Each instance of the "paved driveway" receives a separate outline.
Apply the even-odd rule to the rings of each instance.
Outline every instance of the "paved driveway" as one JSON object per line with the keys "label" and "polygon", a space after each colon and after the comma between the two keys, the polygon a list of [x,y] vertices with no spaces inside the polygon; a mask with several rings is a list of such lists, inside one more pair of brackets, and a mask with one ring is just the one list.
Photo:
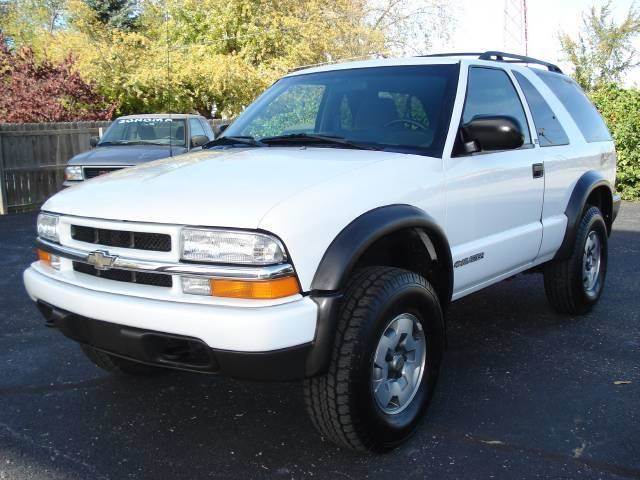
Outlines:
{"label": "paved driveway", "polygon": [[[555,315],[546,304],[540,275],[522,275],[454,303],[449,313],[449,349],[443,374],[427,420],[409,444],[384,456],[362,456],[341,450],[321,440],[306,417],[299,384],[263,384],[172,372],[158,378],[138,379],[111,376],[94,367],[71,341],[46,327],[22,288],[21,272],[32,259],[35,215],[0,216],[0,479],[155,479],[242,478],[483,478],[640,478],[640,204],[624,204],[611,239],[609,274],[605,294],[594,312],[580,319]],[[621,380],[633,383],[616,385]]]}

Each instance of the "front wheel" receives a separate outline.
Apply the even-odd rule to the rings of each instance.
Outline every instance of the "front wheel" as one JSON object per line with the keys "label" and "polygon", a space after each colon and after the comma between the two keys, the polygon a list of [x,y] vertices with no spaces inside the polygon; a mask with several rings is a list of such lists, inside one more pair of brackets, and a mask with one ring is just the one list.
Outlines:
{"label": "front wheel", "polygon": [[576,237],[574,249],[570,258],[559,261],[553,261],[545,265],[544,272],[544,282],[547,299],[559,313],[584,314],[592,308],[601,296],[604,286],[606,274],[608,255],[608,238],[606,225],[600,210],[596,207],[589,207],[585,211],[581,220]]}
{"label": "front wheel", "polygon": [[393,267],[370,267],[357,272],[348,284],[343,301],[329,370],[325,375],[305,380],[304,387],[307,409],[315,426],[324,437],[341,446],[362,451],[384,451],[393,448],[405,440],[414,432],[432,397],[438,375],[444,349],[444,321],[437,295],[426,279],[415,273]]}

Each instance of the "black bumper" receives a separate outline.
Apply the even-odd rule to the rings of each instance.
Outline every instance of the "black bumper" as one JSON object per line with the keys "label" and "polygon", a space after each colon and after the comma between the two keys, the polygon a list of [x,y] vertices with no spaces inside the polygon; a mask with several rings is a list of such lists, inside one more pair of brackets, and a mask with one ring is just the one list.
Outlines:
{"label": "black bumper", "polygon": [[230,377],[257,380],[293,380],[305,377],[305,363],[312,345],[306,345],[268,352],[241,352],[211,349],[202,341],[195,338],[136,328],[97,320],[77,315],[40,301],[38,307],[46,319],[47,326],[59,329],[68,338],[110,354],[133,361],[156,366],[202,373],[218,374]]}

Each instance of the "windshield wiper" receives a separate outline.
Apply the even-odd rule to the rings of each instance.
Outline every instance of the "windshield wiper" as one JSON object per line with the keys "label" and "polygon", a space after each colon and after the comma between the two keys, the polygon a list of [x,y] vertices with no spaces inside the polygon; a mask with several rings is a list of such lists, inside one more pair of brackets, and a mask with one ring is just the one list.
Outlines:
{"label": "windshield wiper", "polygon": [[315,143],[321,143],[331,145],[343,146],[356,149],[369,150],[381,150],[381,148],[348,140],[344,137],[302,133],[292,134],[284,135],[262,138],[260,141],[265,144],[286,143],[296,143],[300,144]]}
{"label": "windshield wiper", "polygon": [[229,145],[235,145],[239,144],[252,146],[257,147],[263,147],[267,146],[262,142],[250,136],[221,136],[203,145],[203,149],[211,148],[216,146]]}

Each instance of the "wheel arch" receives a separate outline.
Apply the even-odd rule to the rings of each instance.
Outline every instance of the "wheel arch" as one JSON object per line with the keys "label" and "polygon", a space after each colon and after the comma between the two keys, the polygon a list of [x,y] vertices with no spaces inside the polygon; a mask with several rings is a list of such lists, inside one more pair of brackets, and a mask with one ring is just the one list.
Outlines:
{"label": "wheel arch", "polygon": [[[381,242],[394,237],[418,240],[420,245],[428,255],[430,260],[438,264],[437,273],[442,276],[438,288],[434,285],[443,309],[450,302],[453,284],[453,273],[451,251],[445,233],[432,217],[422,210],[410,205],[399,204],[377,208],[367,212],[355,219],[336,236],[325,253],[316,271],[310,289],[315,292],[331,292],[341,290],[351,274]],[[400,265],[406,269],[407,265]]]}
{"label": "wheel arch", "polygon": [[[351,274],[360,267],[375,265],[394,266],[414,271],[426,277],[434,287],[444,312],[450,302],[453,288],[453,267],[450,247],[444,231],[431,216],[422,210],[410,205],[396,204],[370,210],[355,219],[336,236],[324,254],[312,281],[310,295],[318,306],[318,319],[313,346],[306,363],[306,374],[310,376],[322,373],[328,366],[337,326],[337,318],[343,290]],[[398,245],[406,246],[400,255],[383,256]],[[423,257],[425,262],[412,263]]]}
{"label": "wheel arch", "polygon": [[584,210],[587,205],[597,206],[603,214],[608,233],[610,235],[615,214],[614,207],[613,189],[610,183],[601,173],[592,170],[585,173],[579,178],[574,187],[565,211],[567,218],[567,226],[562,243],[553,260],[562,260],[570,257],[574,247],[576,235]]}

